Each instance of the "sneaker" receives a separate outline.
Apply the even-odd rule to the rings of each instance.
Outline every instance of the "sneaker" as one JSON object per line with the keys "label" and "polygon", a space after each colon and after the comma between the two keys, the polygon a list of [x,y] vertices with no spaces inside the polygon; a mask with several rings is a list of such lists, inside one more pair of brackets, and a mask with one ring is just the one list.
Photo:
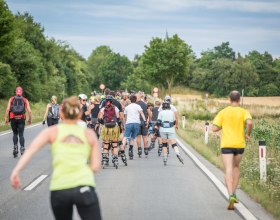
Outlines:
{"label": "sneaker", "polygon": [[236,199],[233,195],[230,195],[229,200],[229,204],[227,209],[230,210],[234,210],[234,202],[235,204],[237,200]]}
{"label": "sneaker", "polygon": [[239,201],[235,193],[232,194],[232,195],[235,199],[235,203],[239,203]]}

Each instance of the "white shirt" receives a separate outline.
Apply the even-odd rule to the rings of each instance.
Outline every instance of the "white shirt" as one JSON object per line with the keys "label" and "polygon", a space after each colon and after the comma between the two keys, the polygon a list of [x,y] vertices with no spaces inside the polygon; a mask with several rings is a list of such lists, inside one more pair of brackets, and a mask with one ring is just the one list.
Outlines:
{"label": "white shirt", "polygon": [[[177,110],[175,106],[171,104],[170,105],[171,110],[170,108],[170,110],[174,112],[177,112]],[[162,105],[161,105],[158,110],[159,112],[162,111]]]}
{"label": "white shirt", "polygon": [[143,111],[140,105],[139,105],[135,103],[133,103],[129,104],[126,108],[125,106],[124,114],[126,115],[126,124],[132,123],[136,123],[140,124],[140,112]]}
{"label": "white shirt", "polygon": [[[163,122],[167,121],[168,122],[174,122],[175,120],[175,116],[174,111],[170,110],[163,110],[159,112],[158,119],[162,121]],[[175,128],[174,126],[170,128],[166,128],[160,127],[160,132],[166,132],[175,133]]]}

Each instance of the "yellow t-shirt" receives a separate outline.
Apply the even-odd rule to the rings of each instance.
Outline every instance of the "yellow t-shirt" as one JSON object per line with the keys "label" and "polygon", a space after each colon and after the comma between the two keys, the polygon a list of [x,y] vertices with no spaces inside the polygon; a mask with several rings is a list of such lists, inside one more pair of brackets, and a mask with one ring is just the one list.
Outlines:
{"label": "yellow t-shirt", "polygon": [[[80,186],[91,186],[95,187],[94,175],[89,166],[88,161],[90,158],[91,147],[88,143],[85,133],[85,128],[79,125],[71,125],[62,123],[58,125],[58,132],[57,137],[51,147],[53,159],[52,166],[53,164],[53,171],[50,186],[50,191],[68,189]],[[72,138],[77,138],[82,143],[67,143],[67,139],[71,139]]]}
{"label": "yellow t-shirt", "polygon": [[251,119],[252,119],[250,113],[246,110],[238,106],[229,106],[224,109],[220,111],[216,117],[214,118],[213,125],[218,126],[216,127],[222,128],[221,147],[222,148],[245,148],[246,144],[245,139],[245,126],[246,120]]}

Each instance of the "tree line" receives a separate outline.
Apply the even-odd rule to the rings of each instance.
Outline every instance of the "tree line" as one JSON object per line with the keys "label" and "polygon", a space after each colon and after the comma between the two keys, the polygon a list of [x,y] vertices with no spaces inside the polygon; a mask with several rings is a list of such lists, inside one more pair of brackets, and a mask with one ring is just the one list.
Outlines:
{"label": "tree line", "polygon": [[103,83],[110,89],[142,90],[149,93],[154,86],[166,89],[171,93],[172,86],[181,85],[219,96],[228,95],[229,91],[236,89],[240,91],[244,89],[246,96],[275,96],[280,95],[280,60],[272,57],[268,52],[262,54],[254,50],[243,56],[233,51],[228,42],[224,42],[212,49],[204,50],[198,58],[190,46],[176,34],[170,37],[161,38],[155,37],[150,40],[142,55],[135,55],[134,59],[130,60],[125,56],[114,52],[109,46],[103,45],[94,49],[88,59],[84,58],[67,43],[45,36],[43,26],[35,21],[29,13],[18,14],[13,15],[4,0],[0,0],[0,98],[7,98],[14,94],[14,90],[17,85],[21,85],[24,89],[24,95],[32,101],[47,100],[53,95],[57,95],[60,99],[64,96],[75,95],[82,93],[88,94],[94,90],[98,90],[99,85]]}

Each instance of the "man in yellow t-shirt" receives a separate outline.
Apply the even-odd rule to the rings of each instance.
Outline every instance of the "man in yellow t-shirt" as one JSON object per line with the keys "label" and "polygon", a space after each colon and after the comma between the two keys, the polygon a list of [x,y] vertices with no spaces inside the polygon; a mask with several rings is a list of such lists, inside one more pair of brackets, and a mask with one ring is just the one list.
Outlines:
{"label": "man in yellow t-shirt", "polygon": [[[229,96],[231,105],[220,111],[214,119],[212,128],[213,132],[216,132],[222,130],[221,139],[221,149],[223,164],[224,164],[225,180],[227,188],[229,195],[229,204],[228,209],[233,211],[234,207],[234,203],[238,202],[235,192],[237,188],[239,180],[240,170],[239,164],[240,164],[246,143],[246,141],[250,141],[250,136],[252,129],[252,117],[248,111],[240,107],[240,93],[237,91],[232,91]],[[246,135],[245,132],[245,124],[246,126]]]}

